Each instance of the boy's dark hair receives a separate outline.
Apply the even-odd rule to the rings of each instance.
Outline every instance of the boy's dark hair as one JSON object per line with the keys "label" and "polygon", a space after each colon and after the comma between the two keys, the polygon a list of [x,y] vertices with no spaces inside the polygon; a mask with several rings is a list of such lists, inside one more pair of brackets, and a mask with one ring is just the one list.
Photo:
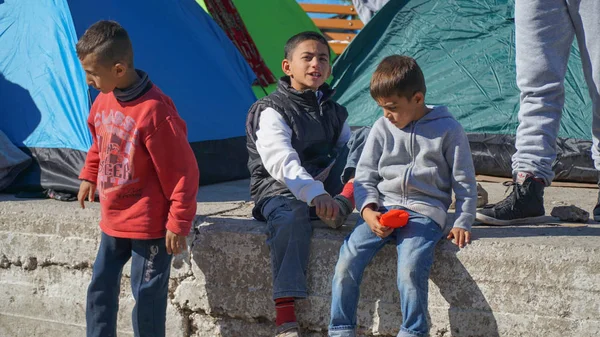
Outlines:
{"label": "boy's dark hair", "polygon": [[293,36],[286,42],[284,49],[284,59],[290,59],[293,52],[296,47],[301,43],[308,40],[313,40],[321,43],[326,46],[329,51],[329,45],[326,39],[320,34],[316,32],[312,31],[307,31],[300,33]]}
{"label": "boy's dark hair", "polygon": [[97,55],[99,62],[111,67],[117,63],[124,63],[133,68],[133,48],[127,32],[121,25],[114,21],[103,20],[97,22],[88,28],[76,45],[76,51],[79,58],[83,59],[88,55],[93,53]]}
{"label": "boy's dark hair", "polygon": [[426,92],[426,87],[423,73],[415,60],[411,57],[399,55],[393,55],[387,57],[379,64],[372,77],[370,85],[370,92],[372,97],[376,100],[383,97],[389,97],[395,95],[406,98],[410,100],[417,92],[422,92],[424,96]]}

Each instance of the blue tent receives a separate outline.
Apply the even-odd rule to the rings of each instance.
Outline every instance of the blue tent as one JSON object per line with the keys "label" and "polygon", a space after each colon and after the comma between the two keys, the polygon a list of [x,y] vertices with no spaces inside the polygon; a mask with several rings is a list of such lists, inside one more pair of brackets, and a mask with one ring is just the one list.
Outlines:
{"label": "blue tent", "polygon": [[135,67],[147,71],[151,80],[172,98],[188,127],[188,137],[197,158],[201,172],[201,185],[247,177],[244,122],[248,108],[256,100],[251,88],[255,76],[247,63],[217,24],[192,0],[163,0],[145,1],[139,0],[94,2],[58,0],[45,1],[27,0],[0,0],[0,116],[0,128],[14,144],[23,149],[34,158],[34,165],[18,178],[12,189],[45,188],[75,192],[78,186],[77,176],[91,143],[86,121],[94,92],[90,92],[75,52],[75,44],[86,28],[98,20],[107,19],[118,21],[128,31],[133,43]]}

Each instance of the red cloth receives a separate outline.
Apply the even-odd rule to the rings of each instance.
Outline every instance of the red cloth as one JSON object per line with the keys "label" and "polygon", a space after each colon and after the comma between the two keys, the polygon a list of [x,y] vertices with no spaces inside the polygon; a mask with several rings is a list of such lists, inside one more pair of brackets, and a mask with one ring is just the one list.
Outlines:
{"label": "red cloth", "polygon": [[88,125],[92,134],[93,142],[80,175],[80,179],[96,182],[100,196],[101,214],[100,226],[103,232],[114,237],[138,239],[148,239],[164,237],[167,229],[179,235],[188,235],[196,210],[196,200],[199,181],[199,173],[196,159],[187,139],[187,131],[185,123],[178,114],[172,100],[154,85],[146,94],[132,101],[122,103],[116,99],[113,93],[105,94],[100,93],[93,105],[88,120]]}
{"label": "red cloth", "polygon": [[295,305],[294,301],[295,301],[293,297],[286,297],[284,298],[279,298],[275,300],[276,306],[276,326],[279,326],[285,323],[296,322],[295,311]]}
{"label": "red cloth", "polygon": [[353,181],[352,181],[345,184],[341,193],[339,194],[347,198],[351,203],[354,209],[355,205],[354,192],[354,188]]}
{"label": "red cloth", "polygon": [[257,77],[258,82],[262,86],[266,86],[277,81],[265,63],[257,49],[240,16],[235,6],[231,0],[205,0],[205,4],[208,10],[211,14],[216,23],[220,26],[244,57]]}
{"label": "red cloth", "polygon": [[409,213],[403,210],[390,210],[384,214],[380,217],[379,221],[381,225],[390,228],[397,228],[405,226],[407,224],[409,217]]}

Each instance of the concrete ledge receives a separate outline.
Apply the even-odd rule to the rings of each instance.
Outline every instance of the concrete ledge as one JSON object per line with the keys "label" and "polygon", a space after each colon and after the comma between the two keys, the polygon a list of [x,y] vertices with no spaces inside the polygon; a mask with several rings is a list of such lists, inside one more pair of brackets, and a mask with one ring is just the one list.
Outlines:
{"label": "concrete ledge", "polygon": [[[462,252],[447,241],[438,246],[430,284],[431,336],[600,336],[600,225],[589,225],[585,227],[548,226],[498,227],[477,227],[472,231],[477,240]],[[269,252],[265,242],[265,224],[249,219],[251,205],[247,200],[247,180],[202,188],[199,195],[199,213],[196,233],[190,234],[191,253],[177,258],[173,263],[168,320],[168,336],[270,336],[274,327],[274,307],[271,299],[271,278]],[[8,195],[0,195],[0,336],[81,336],[85,330],[85,294],[99,240],[97,204],[81,211],[76,204],[47,200],[20,200]],[[312,242],[309,275],[310,298],[298,303],[298,317],[306,337],[326,336],[333,270],[341,243],[352,227],[351,221],[339,231],[332,231],[317,221]],[[396,336],[400,323],[399,300],[396,285],[396,259],[394,247],[390,245],[382,250],[365,273],[359,307],[360,334],[364,336]],[[549,188],[546,192],[547,213],[553,206],[574,203],[589,210],[596,201],[596,190]],[[122,284],[119,323],[120,335],[131,335],[130,314],[133,303],[129,288],[129,273],[126,265]],[[498,184],[484,184],[493,202],[501,198],[504,188]]]}

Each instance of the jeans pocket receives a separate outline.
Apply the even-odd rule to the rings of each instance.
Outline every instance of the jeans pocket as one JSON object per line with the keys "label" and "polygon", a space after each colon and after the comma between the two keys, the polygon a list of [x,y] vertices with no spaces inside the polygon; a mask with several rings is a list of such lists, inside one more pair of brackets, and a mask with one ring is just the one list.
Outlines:
{"label": "jeans pocket", "polygon": [[283,211],[292,211],[289,198],[282,196],[276,196],[271,198],[262,205],[261,213],[268,223],[272,221],[272,217],[277,214],[276,210]]}

